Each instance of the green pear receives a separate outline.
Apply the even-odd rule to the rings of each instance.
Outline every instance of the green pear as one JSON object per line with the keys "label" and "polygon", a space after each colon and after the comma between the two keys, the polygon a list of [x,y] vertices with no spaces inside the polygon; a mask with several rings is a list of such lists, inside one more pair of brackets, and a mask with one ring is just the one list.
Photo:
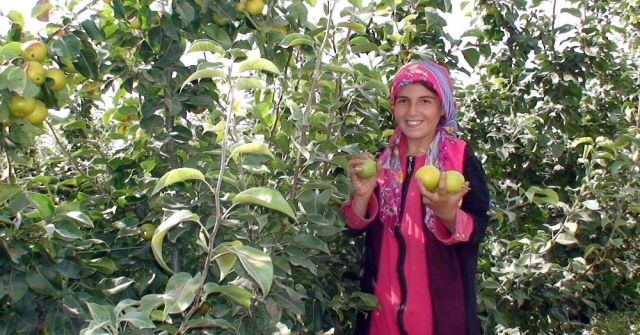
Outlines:
{"label": "green pear", "polygon": [[416,171],[415,175],[417,179],[421,180],[426,189],[431,192],[435,192],[439,186],[440,172],[435,166],[431,165],[426,165],[421,167]]}
{"label": "green pear", "polygon": [[454,194],[460,192],[464,186],[465,179],[463,175],[458,171],[453,170],[445,171],[446,183],[446,190],[448,194]]}
{"label": "green pear", "polygon": [[376,162],[372,159],[368,158],[361,164],[355,167],[360,168],[363,170],[359,172],[358,171],[357,176],[362,179],[366,179],[370,178],[376,174],[377,170]]}

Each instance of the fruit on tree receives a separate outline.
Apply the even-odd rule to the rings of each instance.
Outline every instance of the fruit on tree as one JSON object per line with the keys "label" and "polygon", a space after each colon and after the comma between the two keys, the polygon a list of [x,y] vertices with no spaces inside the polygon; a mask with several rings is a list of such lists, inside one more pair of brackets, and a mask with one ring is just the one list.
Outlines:
{"label": "fruit on tree", "polygon": [[448,194],[454,194],[460,192],[464,186],[465,179],[462,173],[458,171],[453,170],[445,171],[446,185],[446,190]]}
{"label": "fruit on tree", "polygon": [[493,15],[497,14],[498,13],[498,9],[496,5],[493,4],[487,7],[487,13]]}
{"label": "fruit on tree", "polygon": [[426,165],[421,167],[416,171],[415,176],[417,179],[421,181],[426,189],[431,192],[435,192],[439,185],[440,174],[441,174],[440,170],[433,165]]}
{"label": "fruit on tree", "polygon": [[57,91],[63,89],[66,85],[67,80],[66,75],[61,69],[55,68],[50,68],[45,71],[45,77],[47,78],[51,78],[54,82],[53,87],[52,85],[52,90]]}
{"label": "fruit on tree", "polygon": [[42,64],[36,61],[27,61],[25,71],[27,77],[35,84],[39,87],[45,80],[45,70]]}
{"label": "fruit on tree", "polygon": [[257,15],[261,14],[265,6],[265,2],[262,0],[248,0],[245,5],[246,11],[251,15]]}
{"label": "fruit on tree", "polygon": [[19,95],[14,95],[11,99],[8,106],[11,115],[18,117],[24,117],[30,114],[34,111],[36,104],[36,98],[25,98]]}
{"label": "fruit on tree", "polygon": [[41,63],[46,59],[47,54],[47,50],[46,45],[42,42],[37,40],[34,40],[23,43],[21,47],[21,56],[29,61],[33,61]]}
{"label": "fruit on tree", "polygon": [[150,223],[144,223],[140,228],[142,232],[140,234],[143,239],[147,241],[151,240],[156,229],[155,225],[154,225]]}
{"label": "fruit on tree", "polygon": [[246,6],[246,2],[244,1],[239,1],[234,4],[234,7],[237,13],[239,14],[243,13],[244,10]]}
{"label": "fruit on tree", "polygon": [[220,26],[223,26],[229,23],[229,21],[225,19],[222,19],[217,12],[213,14],[212,19],[213,23]]}
{"label": "fruit on tree", "polygon": [[38,125],[42,124],[45,119],[47,118],[48,114],[48,110],[43,102],[39,100],[35,100],[35,107],[32,113],[31,113],[24,118],[32,124],[33,125]]}
{"label": "fruit on tree", "polygon": [[356,166],[357,168],[361,168],[363,170],[359,172],[358,171],[357,176],[362,179],[366,179],[370,178],[376,174],[377,170],[376,162],[372,159],[370,158],[366,158],[362,164]]}
{"label": "fruit on tree", "polygon": [[139,21],[138,17],[136,17],[129,22],[129,27],[133,29],[140,29],[141,25],[140,20]]}
{"label": "fruit on tree", "polygon": [[272,27],[272,30],[280,32],[284,35],[287,35],[288,33],[288,31],[286,27],[279,26],[276,26]]}

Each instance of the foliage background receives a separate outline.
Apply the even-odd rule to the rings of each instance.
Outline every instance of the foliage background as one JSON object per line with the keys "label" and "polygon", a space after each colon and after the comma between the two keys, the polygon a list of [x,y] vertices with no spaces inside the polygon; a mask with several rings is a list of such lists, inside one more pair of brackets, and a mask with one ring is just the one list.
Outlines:
{"label": "foliage background", "polygon": [[[370,310],[376,301],[356,290],[361,241],[344,235],[339,207],[350,195],[345,169],[348,156],[383,146],[393,124],[387,112],[387,83],[400,64],[415,59],[434,59],[447,64],[455,76],[462,137],[472,145],[483,162],[492,194],[492,222],[479,265],[479,314],[488,333],[579,334],[592,327],[599,313],[634,311],[638,297],[638,204],[640,145],[638,106],[638,1],[483,1],[455,4],[437,0],[346,2],[302,2],[268,1],[261,15],[238,14],[230,2],[208,0],[163,2],[113,0],[46,4],[34,7],[33,17],[49,13],[53,18],[39,34],[48,44],[52,67],[63,57],[70,58],[80,73],[69,76],[69,101],[49,101],[52,116],[43,127],[30,127],[9,116],[6,105],[12,95],[25,93],[27,85],[15,85],[8,65],[20,59],[4,56],[0,76],[0,121],[11,120],[12,126],[2,126],[3,173],[0,188],[0,334],[133,334],[197,332],[219,334],[351,333],[356,309]],[[445,32],[445,15],[467,10],[473,25],[458,40]],[[35,39],[15,13],[6,13],[15,24],[0,41]],[[148,222],[157,227],[152,241],[141,239],[141,226]],[[186,65],[180,58],[186,54],[198,61]],[[213,24],[214,12],[229,24]],[[140,28],[130,27],[137,17]],[[573,18],[560,22],[557,15]]]}

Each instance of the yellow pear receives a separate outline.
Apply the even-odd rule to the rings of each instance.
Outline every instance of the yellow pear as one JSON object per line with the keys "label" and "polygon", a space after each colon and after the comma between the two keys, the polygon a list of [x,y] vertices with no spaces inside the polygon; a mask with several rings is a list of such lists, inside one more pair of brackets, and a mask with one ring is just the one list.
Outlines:
{"label": "yellow pear", "polygon": [[450,170],[445,172],[446,182],[446,190],[448,194],[454,194],[460,192],[464,186],[465,179],[462,173],[454,170]]}
{"label": "yellow pear", "polygon": [[28,78],[35,84],[39,87],[45,80],[45,70],[41,63],[34,61],[28,61],[27,66],[26,64],[25,72]]}
{"label": "yellow pear", "polygon": [[248,0],[245,5],[245,7],[247,11],[250,15],[257,15],[261,14],[265,6],[265,2],[262,0]]}
{"label": "yellow pear", "polygon": [[32,125],[39,125],[43,123],[43,121],[47,118],[48,114],[48,110],[43,102],[39,100],[35,100],[35,107],[32,113],[31,113],[25,117]]}
{"label": "yellow pear", "polygon": [[16,117],[24,117],[30,114],[34,111],[36,103],[36,98],[25,98],[18,95],[14,95],[10,101],[8,106],[10,114]]}
{"label": "yellow pear", "polygon": [[21,49],[21,56],[29,61],[35,61],[41,63],[46,59],[47,53],[47,48],[45,44],[41,41],[33,40],[22,44]]}
{"label": "yellow pear", "polygon": [[416,172],[415,177],[422,182],[426,189],[431,192],[435,192],[439,186],[440,172],[434,165],[426,165],[419,168]]}
{"label": "yellow pear", "polygon": [[357,176],[362,179],[366,179],[370,178],[376,174],[377,170],[376,162],[372,159],[368,158],[361,164],[355,167],[360,168],[363,170],[359,172],[358,171]]}
{"label": "yellow pear", "polygon": [[45,71],[45,77],[47,78],[51,78],[54,82],[53,87],[52,85],[52,90],[57,91],[63,89],[66,85],[67,80],[66,75],[63,71],[57,68],[50,68]]}

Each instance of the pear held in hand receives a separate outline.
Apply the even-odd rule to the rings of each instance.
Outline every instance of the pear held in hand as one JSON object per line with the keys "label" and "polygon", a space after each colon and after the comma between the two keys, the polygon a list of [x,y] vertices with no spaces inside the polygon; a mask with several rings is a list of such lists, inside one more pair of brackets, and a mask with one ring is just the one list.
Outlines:
{"label": "pear held in hand", "polygon": [[376,174],[377,170],[376,162],[372,159],[368,158],[361,164],[355,167],[363,169],[361,171],[357,173],[357,176],[362,179],[366,179],[370,178]]}
{"label": "pear held in hand", "polygon": [[437,191],[438,185],[439,187],[440,171],[435,166],[431,165],[426,165],[421,167],[416,171],[415,175],[417,179],[421,180],[423,184],[428,191],[433,192]]}
{"label": "pear held in hand", "polygon": [[454,194],[460,192],[464,186],[465,179],[462,173],[458,171],[453,170],[445,171],[446,185],[446,190],[448,194]]}

